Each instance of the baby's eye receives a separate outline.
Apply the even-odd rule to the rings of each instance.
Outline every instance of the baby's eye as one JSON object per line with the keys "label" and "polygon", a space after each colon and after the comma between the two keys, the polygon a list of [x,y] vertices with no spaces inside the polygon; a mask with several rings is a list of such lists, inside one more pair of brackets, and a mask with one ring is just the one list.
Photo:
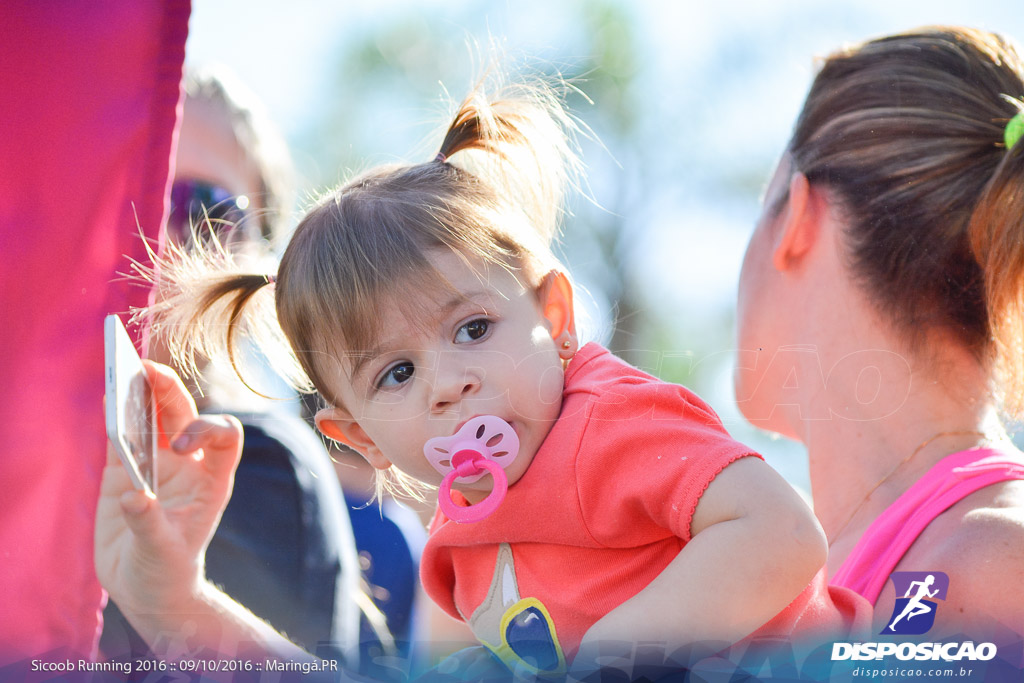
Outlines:
{"label": "baby's eye", "polygon": [[487,319],[479,318],[471,321],[460,327],[456,333],[454,343],[466,343],[478,340],[482,338],[488,333],[491,323]]}
{"label": "baby's eye", "polygon": [[412,378],[414,374],[414,365],[409,362],[400,362],[387,370],[381,377],[377,384],[378,389],[393,387],[399,386]]}

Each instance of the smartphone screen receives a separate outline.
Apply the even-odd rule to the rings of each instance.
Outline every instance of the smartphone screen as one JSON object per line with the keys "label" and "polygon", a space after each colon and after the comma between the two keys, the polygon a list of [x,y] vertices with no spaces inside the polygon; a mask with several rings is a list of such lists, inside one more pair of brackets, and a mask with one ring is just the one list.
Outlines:
{"label": "smartphone screen", "polygon": [[155,407],[151,388],[143,365],[120,319],[115,315],[109,315],[105,320],[106,400],[107,433],[127,470],[136,488],[155,495],[157,486],[156,430]]}

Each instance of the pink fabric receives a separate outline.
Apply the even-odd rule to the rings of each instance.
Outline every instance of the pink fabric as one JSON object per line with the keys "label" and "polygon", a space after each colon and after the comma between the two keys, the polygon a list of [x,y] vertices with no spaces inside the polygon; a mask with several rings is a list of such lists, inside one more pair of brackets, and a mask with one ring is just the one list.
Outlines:
{"label": "pink fabric", "polygon": [[4,323],[0,341],[0,376],[5,396],[0,408],[0,591],[0,664],[49,652],[88,656],[94,650],[103,595],[93,569],[93,528],[100,476],[105,459],[102,317],[146,302],[147,289],[120,281],[117,274],[128,270],[127,256],[146,260],[137,225],[154,240],[164,219],[189,11],[188,0],[117,0],[105,3],[12,1],[0,3],[0,115],[3,121],[0,143],[0,303]]}
{"label": "pink fabric", "polygon": [[949,455],[934,466],[876,519],[867,530],[832,580],[832,585],[852,589],[874,604],[896,566],[923,530],[940,514],[970,494],[986,486],[1004,481],[1024,479],[1024,460],[1019,453],[987,449],[975,449]]}

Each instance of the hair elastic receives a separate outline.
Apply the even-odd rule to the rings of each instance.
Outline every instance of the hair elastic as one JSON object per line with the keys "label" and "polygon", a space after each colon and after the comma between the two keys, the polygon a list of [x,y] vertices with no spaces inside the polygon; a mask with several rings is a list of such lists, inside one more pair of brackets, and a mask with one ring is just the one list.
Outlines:
{"label": "hair elastic", "polygon": [[1024,134],[1024,108],[1008,121],[1004,131],[1004,141],[1007,150],[1012,148]]}
{"label": "hair elastic", "polygon": [[446,163],[447,159],[447,157],[441,152],[439,152],[436,156],[434,160],[440,163]]}
{"label": "hair elastic", "polygon": [[276,281],[277,278],[275,274],[269,274],[265,276],[268,285],[273,285],[277,282]]}

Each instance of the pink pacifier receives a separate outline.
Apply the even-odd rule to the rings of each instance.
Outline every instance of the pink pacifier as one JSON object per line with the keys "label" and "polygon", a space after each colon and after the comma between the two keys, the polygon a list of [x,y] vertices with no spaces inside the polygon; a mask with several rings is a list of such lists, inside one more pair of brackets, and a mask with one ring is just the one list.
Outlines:
{"label": "pink pacifier", "polygon": [[[438,499],[441,510],[448,518],[459,523],[477,522],[492,514],[503,500],[507,490],[507,479],[504,470],[517,456],[520,444],[518,437],[510,425],[500,418],[493,416],[479,416],[468,420],[454,435],[429,439],[424,446],[424,453],[431,465],[445,477],[441,482]],[[452,499],[451,486],[457,479],[464,483],[477,482],[488,471],[494,480],[493,489],[483,501],[466,507],[456,505]]]}

